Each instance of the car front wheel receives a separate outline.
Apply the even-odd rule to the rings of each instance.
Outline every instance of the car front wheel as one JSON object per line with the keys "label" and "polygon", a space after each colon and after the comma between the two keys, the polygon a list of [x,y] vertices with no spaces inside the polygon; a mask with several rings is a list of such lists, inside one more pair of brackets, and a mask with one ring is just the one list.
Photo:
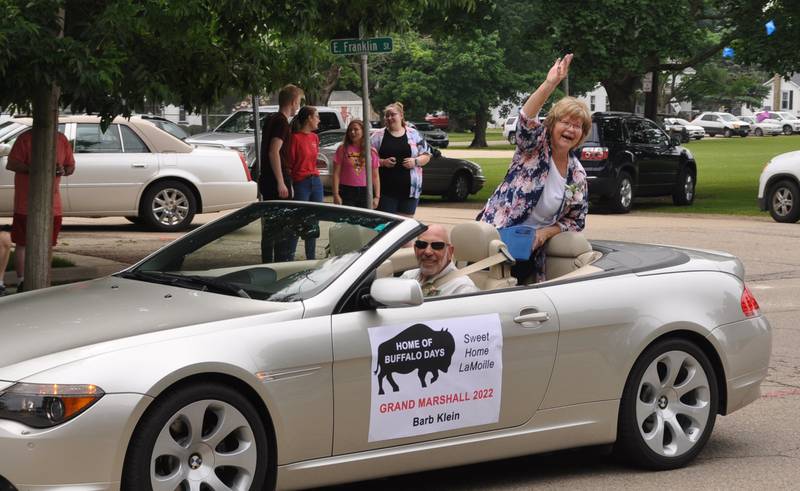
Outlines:
{"label": "car front wheel", "polygon": [[732,131],[728,128],[727,127],[724,131],[724,137],[729,138],[732,136]]}
{"label": "car front wheel", "polygon": [[763,132],[760,128],[756,128],[754,132],[754,135],[759,137],[763,136]]}
{"label": "car front wheel", "polygon": [[459,172],[454,176],[450,186],[446,195],[446,198],[450,201],[462,202],[466,200],[469,194],[469,188],[470,180],[468,175],[463,172]]}
{"label": "car front wheel", "polygon": [[650,346],[638,359],[630,372],[621,401],[618,424],[618,437],[615,450],[627,460],[635,465],[654,470],[664,470],[682,467],[694,459],[704,446],[713,430],[719,402],[718,388],[714,369],[705,353],[694,343],[681,339],[667,339]]}
{"label": "car front wheel", "polygon": [[145,225],[153,229],[161,231],[178,231],[186,229],[190,224],[196,212],[196,201],[193,193],[185,184],[175,181],[160,181],[151,186],[144,194],[140,206],[140,217]]}
{"label": "car front wheel", "polygon": [[513,145],[514,144],[516,144],[515,135],[515,133],[514,132],[510,132],[508,135],[508,142]]}
{"label": "car front wheel", "polygon": [[629,173],[622,171],[619,175],[617,181],[615,192],[612,198],[612,208],[615,213],[627,213],[631,211],[633,196],[633,188],[632,179]]}
{"label": "car front wheel", "polygon": [[772,217],[776,222],[791,223],[797,222],[800,218],[800,204],[797,199],[800,199],[800,188],[795,182],[787,180],[783,180],[772,186],[768,196],[769,210]]}
{"label": "car front wheel", "polygon": [[680,172],[677,179],[673,193],[673,203],[678,206],[685,206],[690,205],[694,202],[696,184],[695,177],[689,169],[684,167]]}
{"label": "car front wheel", "polygon": [[124,491],[177,490],[259,490],[265,487],[268,464],[266,431],[256,410],[247,398],[233,388],[215,383],[200,383],[182,387],[155,401],[137,426],[127,452],[121,486]]}
{"label": "car front wheel", "polygon": [[791,135],[792,133],[792,129],[791,125],[784,125],[783,128],[783,134],[786,135]]}

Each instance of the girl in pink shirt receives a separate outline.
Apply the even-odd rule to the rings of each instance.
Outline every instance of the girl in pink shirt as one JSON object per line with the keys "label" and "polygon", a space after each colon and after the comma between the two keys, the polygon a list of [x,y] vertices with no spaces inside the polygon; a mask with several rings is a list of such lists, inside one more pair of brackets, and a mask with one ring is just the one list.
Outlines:
{"label": "girl in pink shirt", "polygon": [[[334,159],[334,166],[332,180],[332,188],[334,203],[363,208],[367,207],[367,186],[364,151],[363,152],[364,124],[361,120],[354,119],[349,123],[343,142],[337,150]],[[373,191],[372,208],[376,208],[380,198],[380,180],[378,172],[372,171]],[[371,145],[371,165],[373,169],[378,169],[379,159],[377,151]]]}

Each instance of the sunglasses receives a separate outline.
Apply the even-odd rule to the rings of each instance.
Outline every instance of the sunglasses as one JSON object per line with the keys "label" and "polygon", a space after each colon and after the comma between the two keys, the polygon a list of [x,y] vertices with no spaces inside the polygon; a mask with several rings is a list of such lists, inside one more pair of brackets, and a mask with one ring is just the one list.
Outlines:
{"label": "sunglasses", "polygon": [[415,248],[423,250],[430,246],[434,250],[442,250],[448,245],[444,242],[439,241],[435,242],[429,242],[421,240],[416,240],[414,244]]}

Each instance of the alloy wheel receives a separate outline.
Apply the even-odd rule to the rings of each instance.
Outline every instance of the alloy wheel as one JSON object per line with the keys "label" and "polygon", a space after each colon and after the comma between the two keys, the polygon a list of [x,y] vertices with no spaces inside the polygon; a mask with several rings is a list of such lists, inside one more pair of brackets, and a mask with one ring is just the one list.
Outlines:
{"label": "alloy wheel", "polygon": [[794,202],[795,198],[792,192],[792,190],[786,187],[779,187],[772,193],[772,201],[771,203],[772,209],[777,216],[781,217],[785,217],[789,215],[794,207]]}
{"label": "alloy wheel", "polygon": [[173,188],[164,188],[157,193],[152,201],[151,212],[158,222],[166,226],[174,226],[186,220],[189,213],[189,199],[181,190]]}

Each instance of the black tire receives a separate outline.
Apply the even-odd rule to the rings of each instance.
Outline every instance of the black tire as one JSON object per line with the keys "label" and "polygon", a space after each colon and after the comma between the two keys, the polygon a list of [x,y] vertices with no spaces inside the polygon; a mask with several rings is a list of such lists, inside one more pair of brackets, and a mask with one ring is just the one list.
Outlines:
{"label": "black tire", "polygon": [[729,138],[732,136],[732,132],[729,128],[725,128],[723,133],[724,137]]}
{"label": "black tire", "polygon": [[792,130],[792,126],[787,124],[783,126],[783,134],[786,135],[791,135],[793,131]]}
{"label": "black tire", "polygon": [[761,128],[756,128],[754,131],[754,135],[759,137],[763,136],[763,132]]}
{"label": "black tire", "polygon": [[141,217],[137,216],[126,216],[125,219],[132,223],[137,225],[141,225],[142,224],[142,220]]}
{"label": "black tire", "polygon": [[702,136],[693,137],[696,139],[694,140],[698,140],[698,141],[702,139],[704,137]]}
{"label": "black tire", "polygon": [[696,182],[694,173],[687,167],[683,167],[679,173],[674,188],[672,197],[674,205],[679,206],[687,206],[692,204],[695,198]]}
{"label": "black tire", "polygon": [[633,192],[633,181],[629,173],[625,171],[621,171],[617,179],[614,193],[611,198],[611,208],[614,213],[627,213],[631,211],[634,193]]}
{"label": "black tire", "polygon": [[[615,445],[615,453],[634,465],[654,470],[665,470],[683,467],[695,458],[705,445],[713,430],[719,403],[719,391],[714,367],[703,351],[695,343],[682,339],[666,339],[649,346],[637,359],[627,379],[620,404],[617,441]],[[684,386],[690,384],[697,384],[696,388],[679,395]],[[692,414],[691,419],[681,411]]]}
{"label": "black tire", "polygon": [[767,203],[770,214],[775,221],[783,223],[796,223],[800,218],[800,187],[794,181],[788,180],[782,180],[770,186],[767,198]]}
{"label": "black tire", "polygon": [[513,145],[516,144],[515,136],[515,132],[509,132],[508,137],[508,142]]}
{"label": "black tire", "polygon": [[[262,490],[266,484],[269,464],[269,450],[267,434],[264,425],[252,403],[236,389],[217,383],[200,383],[192,385],[185,385],[159,397],[147,410],[135,429],[127,450],[121,484],[122,491],[152,491],[152,478],[175,472],[181,473],[181,469],[195,468],[169,455],[153,456],[156,441],[167,437],[166,429],[178,448],[177,442],[191,453],[190,460],[195,456],[202,457],[209,452],[215,455],[240,450],[241,440],[248,440],[249,446],[242,451],[250,458],[255,454],[256,462],[249,462],[255,471],[250,473],[223,467],[210,469],[206,477],[211,481],[214,476],[250,480],[248,490]],[[190,406],[205,408],[202,412],[202,436],[198,442],[193,442],[183,410]],[[217,441],[213,433],[222,426],[219,419],[214,418],[219,415],[246,421],[247,428],[243,425],[229,431],[227,435],[212,447],[205,443]],[[205,459],[205,465],[212,467],[215,459]],[[180,487],[182,477],[176,477],[176,489]],[[255,444],[255,452],[251,453],[246,449]],[[151,460],[155,460],[154,471],[151,476]]]}
{"label": "black tire", "polygon": [[466,200],[469,194],[470,178],[468,174],[464,172],[457,172],[454,176],[446,195],[446,200],[457,202],[462,202]]}
{"label": "black tire", "polygon": [[145,226],[158,231],[181,231],[189,227],[196,212],[197,207],[194,193],[184,184],[178,181],[166,180],[157,182],[150,186],[143,195],[140,205],[140,212],[139,216]]}
{"label": "black tire", "polygon": [[748,133],[746,132],[742,132],[738,135],[743,138],[748,136]]}

